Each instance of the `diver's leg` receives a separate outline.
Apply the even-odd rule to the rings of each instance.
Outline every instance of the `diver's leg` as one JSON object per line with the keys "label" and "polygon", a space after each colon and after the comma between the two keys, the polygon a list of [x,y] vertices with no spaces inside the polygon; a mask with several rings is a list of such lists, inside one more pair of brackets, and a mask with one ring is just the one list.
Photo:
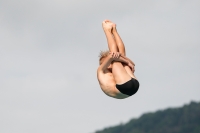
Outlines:
{"label": "diver's leg", "polygon": [[124,56],[126,56],[125,46],[118,32],[117,31],[116,24],[109,20],[106,20],[106,23],[110,23],[108,24],[112,25],[112,33],[114,37],[118,50],[118,52]]}
{"label": "diver's leg", "polygon": [[109,50],[111,52],[118,52],[118,49],[114,38],[112,32],[112,24],[111,23],[107,23],[106,19],[105,21],[102,22],[102,26],[105,34],[106,36],[107,41]]}
{"label": "diver's leg", "polygon": [[[126,56],[126,53],[125,46],[118,32],[117,31],[116,24],[108,20],[111,24],[112,23],[113,30],[112,31],[113,35],[119,51],[121,55]],[[131,70],[129,66],[123,63],[124,68],[126,71],[131,77],[136,79],[135,75],[134,74]]]}
{"label": "diver's leg", "polygon": [[112,65],[112,73],[114,77],[116,84],[122,84],[128,81],[132,78],[127,72],[125,69],[125,68],[122,64],[121,62],[114,62]]}
{"label": "diver's leg", "polygon": [[[126,71],[132,78],[137,79],[134,74],[133,71],[131,71],[130,67],[126,64],[123,63],[124,68]],[[135,70],[134,69],[134,71],[135,71]]]}
{"label": "diver's leg", "polygon": [[[112,71],[114,78],[116,82],[116,84],[122,84],[130,80],[131,78],[131,77],[126,71],[121,62],[113,62],[112,65]],[[107,39],[109,50],[113,52],[118,52],[117,45],[113,36],[112,32],[112,28],[110,28],[108,23],[105,22],[107,21],[103,21],[103,26],[105,34]]]}
{"label": "diver's leg", "polygon": [[124,56],[126,56],[126,53],[125,46],[118,32],[117,33],[116,24],[113,23],[113,32],[112,32],[116,42],[118,48],[120,53]]}

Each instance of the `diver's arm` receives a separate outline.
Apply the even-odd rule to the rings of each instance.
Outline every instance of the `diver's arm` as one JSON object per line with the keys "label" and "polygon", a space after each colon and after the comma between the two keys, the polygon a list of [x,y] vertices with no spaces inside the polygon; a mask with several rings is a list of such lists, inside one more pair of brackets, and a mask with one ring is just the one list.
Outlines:
{"label": "diver's arm", "polygon": [[130,59],[123,55],[119,52],[112,52],[108,53],[111,54],[114,61],[117,61],[122,62],[127,64],[132,63],[130,64],[135,65]]}
{"label": "diver's arm", "polygon": [[127,60],[133,65],[135,66],[135,64],[136,63],[132,62],[132,60],[131,60],[127,57],[123,55],[121,55],[121,57]]}
{"label": "diver's arm", "polygon": [[121,55],[121,53],[117,52],[110,52],[110,54],[112,54],[113,61],[117,61],[122,62],[128,65],[133,72],[134,72],[134,68],[135,64],[128,58],[125,56]]}
{"label": "diver's arm", "polygon": [[119,58],[113,58],[113,61],[116,61],[124,63],[128,65],[130,63],[128,59],[127,61],[127,59],[122,57],[121,55]]}
{"label": "diver's arm", "polygon": [[98,71],[105,71],[113,61],[123,62],[124,63],[128,65],[130,62],[126,59],[124,59],[124,58],[120,56],[121,57],[115,58],[111,55],[113,54],[109,54],[105,59],[101,65],[99,66]]}
{"label": "diver's arm", "polygon": [[103,71],[107,69],[112,62],[113,60],[112,56],[110,54],[106,57],[105,58],[102,64],[99,66],[98,71]]}

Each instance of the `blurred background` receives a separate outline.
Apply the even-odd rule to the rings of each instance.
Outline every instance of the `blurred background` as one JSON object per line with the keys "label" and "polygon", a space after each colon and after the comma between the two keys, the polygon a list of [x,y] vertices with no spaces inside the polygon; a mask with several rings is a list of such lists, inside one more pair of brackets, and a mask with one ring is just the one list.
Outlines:
{"label": "blurred background", "polygon": [[[170,107],[178,107],[193,100],[200,101],[200,63],[199,59],[200,55],[200,0],[165,0],[161,1],[157,0],[138,0],[116,1],[112,0],[108,1],[103,0],[99,1],[87,0],[82,1],[74,0],[1,0],[0,3],[0,103],[1,107],[0,112],[0,132],[5,133],[53,133],[57,132],[62,133],[91,133],[98,129],[117,124],[126,122],[131,118],[137,118],[142,114],[147,112]],[[135,74],[140,83],[140,88],[136,95],[123,100],[119,100],[108,97],[101,90],[98,83],[96,73],[98,65],[98,57],[100,50],[107,50],[107,42],[100,23],[105,19],[109,19],[116,23],[119,32],[125,44],[126,48],[127,56],[135,62],[136,66],[136,70]]]}

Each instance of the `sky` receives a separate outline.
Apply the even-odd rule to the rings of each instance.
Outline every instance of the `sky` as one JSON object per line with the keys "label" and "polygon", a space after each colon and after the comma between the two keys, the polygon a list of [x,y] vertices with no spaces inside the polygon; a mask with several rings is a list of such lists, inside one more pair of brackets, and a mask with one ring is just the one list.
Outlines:
{"label": "sky", "polygon": [[[92,133],[103,128],[126,122],[133,118],[137,118],[144,113],[150,112],[171,107],[179,107],[194,101],[200,101],[200,24],[200,0],[138,0],[116,1],[71,0],[0,0],[0,103],[1,107],[0,112],[0,133],[53,133],[57,132],[62,133]],[[121,100],[108,97],[101,90],[98,83],[96,72],[98,65],[98,57],[100,50],[107,50],[107,42],[101,24],[104,19],[109,19],[116,23],[118,31],[124,42],[126,47],[127,56],[135,62],[136,66],[135,74],[140,83],[140,89],[134,96]]]}

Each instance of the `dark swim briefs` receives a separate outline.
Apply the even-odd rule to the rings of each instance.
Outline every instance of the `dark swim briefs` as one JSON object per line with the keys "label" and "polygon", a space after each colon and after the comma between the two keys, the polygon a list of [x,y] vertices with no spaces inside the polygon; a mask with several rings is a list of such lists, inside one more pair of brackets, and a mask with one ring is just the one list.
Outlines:
{"label": "dark swim briefs", "polygon": [[132,78],[132,79],[123,84],[120,85],[116,84],[116,88],[122,93],[130,96],[134,94],[138,91],[139,87],[139,83],[136,79]]}

